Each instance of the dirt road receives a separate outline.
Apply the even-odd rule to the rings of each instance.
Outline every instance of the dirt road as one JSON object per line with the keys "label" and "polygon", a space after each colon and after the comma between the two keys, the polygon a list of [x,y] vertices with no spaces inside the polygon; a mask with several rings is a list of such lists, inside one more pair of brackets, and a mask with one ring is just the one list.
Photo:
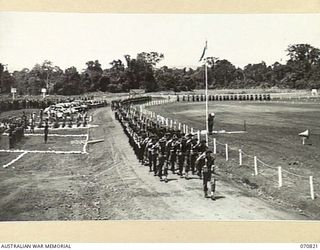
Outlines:
{"label": "dirt road", "polygon": [[300,215],[279,210],[259,199],[255,198],[225,182],[219,181],[217,185],[217,200],[204,199],[200,180],[196,176],[190,180],[180,179],[178,175],[169,174],[169,183],[162,183],[148,171],[147,167],[140,165],[136,158],[120,125],[115,119],[109,107],[95,110],[93,114],[93,123],[100,127],[90,129],[90,139],[104,139],[104,142],[93,144],[88,147],[89,155],[27,155],[15,163],[14,168],[0,169],[0,220],[104,220],[109,219],[120,220],[125,219],[180,220],[184,219],[193,220],[283,220],[308,219]]}

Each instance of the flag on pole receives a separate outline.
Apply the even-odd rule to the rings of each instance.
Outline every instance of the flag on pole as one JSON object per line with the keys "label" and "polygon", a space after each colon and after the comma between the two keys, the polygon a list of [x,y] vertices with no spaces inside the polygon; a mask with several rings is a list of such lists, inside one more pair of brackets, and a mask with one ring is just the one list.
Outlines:
{"label": "flag on pole", "polygon": [[205,48],[204,46],[203,52],[199,61],[199,62],[202,61],[203,58],[207,49],[207,40],[205,43]]}

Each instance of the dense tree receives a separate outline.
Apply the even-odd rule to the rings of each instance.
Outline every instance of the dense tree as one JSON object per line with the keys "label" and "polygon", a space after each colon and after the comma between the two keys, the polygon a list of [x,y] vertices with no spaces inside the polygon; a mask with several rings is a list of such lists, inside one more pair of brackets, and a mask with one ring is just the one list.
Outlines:
{"label": "dense tree", "polygon": [[99,90],[98,88],[98,84],[103,72],[101,65],[98,60],[94,60],[96,61],[89,61],[86,63],[87,67],[84,71],[82,75],[82,78],[85,84],[88,91],[94,91]]}
{"label": "dense tree", "polygon": [[231,82],[236,78],[235,74],[236,68],[234,65],[227,60],[223,59],[224,60],[217,60],[215,64],[214,63],[213,76],[215,84],[214,83],[215,87],[228,87]]}
{"label": "dense tree", "polygon": [[[5,65],[0,63],[0,87],[2,92],[9,93],[11,87],[17,87],[19,94],[39,95],[42,87],[48,87],[49,94],[62,94],[66,95],[79,94],[92,91],[127,92],[133,89],[144,89],[148,91],[162,91],[166,90],[179,91],[188,91],[198,88],[204,88],[205,68],[202,66],[195,69],[162,67],[157,69],[157,64],[164,58],[163,54],[155,52],[142,52],[137,54],[135,58],[125,54],[124,60],[113,60],[108,68],[103,69],[98,60],[87,61],[85,70],[80,74],[74,66],[63,71],[48,60],[40,64],[36,64],[31,70],[25,69],[11,73],[6,69]],[[227,60],[214,57],[206,57],[209,88],[227,88],[270,87],[274,86],[290,88],[320,88],[320,50],[308,44],[295,44],[287,47],[288,61],[284,64],[277,62],[269,66],[264,62],[246,65],[243,69],[237,68]]]}
{"label": "dense tree", "polygon": [[11,87],[15,87],[15,81],[14,77],[10,74],[8,70],[4,70],[1,75],[1,92],[5,93],[9,93],[11,88]]}
{"label": "dense tree", "polygon": [[19,94],[25,94],[30,95],[31,93],[30,94],[29,78],[29,69],[25,68],[20,71],[15,71],[13,72],[13,76],[15,80],[15,85],[17,88]]}
{"label": "dense tree", "polygon": [[79,94],[84,93],[84,87],[80,80],[81,78],[79,73],[75,67],[70,67],[65,70],[64,74],[62,74],[57,78],[56,83],[54,86],[54,91],[56,94],[67,95]]}
{"label": "dense tree", "polygon": [[0,63],[0,93],[9,93],[11,88],[14,84],[14,79],[9,72],[5,66],[7,65],[5,65]]}

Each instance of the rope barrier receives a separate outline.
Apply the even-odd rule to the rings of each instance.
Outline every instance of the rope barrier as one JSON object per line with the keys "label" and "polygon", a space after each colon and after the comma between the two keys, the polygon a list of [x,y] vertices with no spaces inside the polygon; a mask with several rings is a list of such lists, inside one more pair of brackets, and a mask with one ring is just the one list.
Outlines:
{"label": "rope barrier", "polygon": [[238,151],[239,149],[228,146],[230,147],[228,148],[234,151]]}
{"label": "rope barrier", "polygon": [[262,161],[258,159],[256,160],[265,166],[268,167],[272,169],[279,169],[276,167],[270,166],[270,165],[265,163]]}
{"label": "rope barrier", "polygon": [[243,155],[244,155],[250,158],[254,159],[254,156],[252,156],[248,154],[247,154],[242,151]]}
{"label": "rope barrier", "polygon": [[225,146],[225,144],[221,143],[220,142],[216,140],[216,143],[219,145]]}
{"label": "rope barrier", "polygon": [[309,176],[305,176],[293,173],[286,170],[281,170],[284,172],[291,175],[302,178],[309,178]]}

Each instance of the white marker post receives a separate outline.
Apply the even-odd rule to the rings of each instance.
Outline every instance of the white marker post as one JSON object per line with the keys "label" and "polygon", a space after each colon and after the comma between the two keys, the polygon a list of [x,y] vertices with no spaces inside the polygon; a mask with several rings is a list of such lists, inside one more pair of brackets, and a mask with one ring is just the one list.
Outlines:
{"label": "white marker post", "polygon": [[189,128],[188,130],[188,125],[186,125],[186,134],[188,134],[188,132]]}
{"label": "white marker post", "polygon": [[13,102],[15,99],[15,93],[17,92],[16,88],[11,88],[12,98]]}
{"label": "white marker post", "polygon": [[208,146],[208,130],[206,130],[206,140]]}
{"label": "white marker post", "polygon": [[47,88],[46,90],[46,88],[42,88],[41,91],[43,99],[46,97]]}
{"label": "white marker post", "polygon": [[255,155],[254,158],[254,170],[256,177],[258,174],[257,162],[257,158]]}
{"label": "white marker post", "polygon": [[191,131],[192,135],[194,131],[193,128],[194,127],[191,127]]}
{"label": "white marker post", "polygon": [[218,153],[217,152],[216,142],[216,138],[213,138],[213,146],[214,154]]}
{"label": "white marker post", "polygon": [[315,198],[314,193],[313,180],[313,176],[309,176],[310,190],[311,199],[314,200]]}
{"label": "white marker post", "polygon": [[197,136],[198,142],[200,142],[200,138],[201,140],[200,135],[200,130],[197,131]]}
{"label": "white marker post", "polygon": [[181,130],[181,123],[179,122],[178,126],[178,130]]}
{"label": "white marker post", "polygon": [[228,144],[225,144],[225,158],[227,162],[228,160]]}
{"label": "white marker post", "polygon": [[279,188],[282,187],[282,169],[280,165],[278,168],[278,186]]}
{"label": "white marker post", "polygon": [[242,166],[242,151],[243,150],[239,149],[239,166]]}

